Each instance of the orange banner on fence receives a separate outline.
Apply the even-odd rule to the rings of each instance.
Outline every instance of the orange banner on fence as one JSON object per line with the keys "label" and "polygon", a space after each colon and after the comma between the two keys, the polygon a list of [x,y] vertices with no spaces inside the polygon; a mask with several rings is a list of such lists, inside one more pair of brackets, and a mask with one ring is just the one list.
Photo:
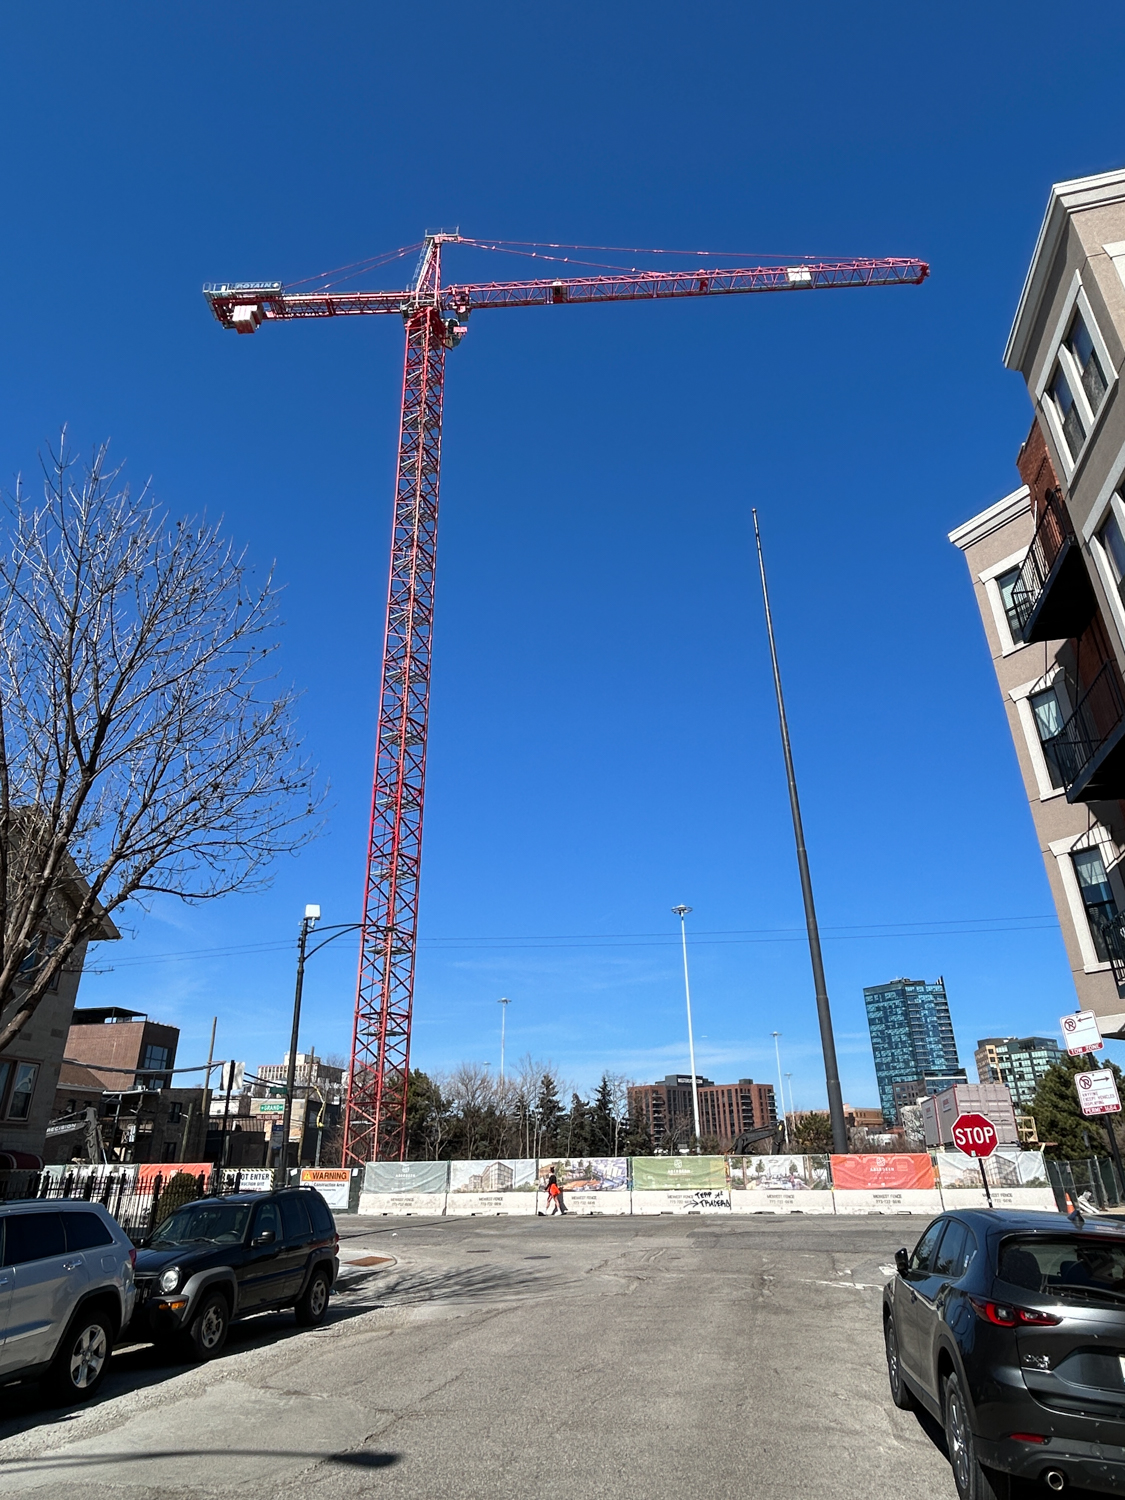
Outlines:
{"label": "orange banner on fence", "polygon": [[933,1162],[928,1154],[886,1154],[831,1155],[832,1186],[838,1190],[932,1190],[935,1184]]}
{"label": "orange banner on fence", "polygon": [[143,1192],[151,1192],[156,1178],[160,1177],[162,1190],[176,1174],[184,1173],[194,1178],[202,1176],[204,1189],[208,1185],[213,1168],[211,1163],[187,1163],[166,1162],[140,1164],[137,1169],[137,1189]]}

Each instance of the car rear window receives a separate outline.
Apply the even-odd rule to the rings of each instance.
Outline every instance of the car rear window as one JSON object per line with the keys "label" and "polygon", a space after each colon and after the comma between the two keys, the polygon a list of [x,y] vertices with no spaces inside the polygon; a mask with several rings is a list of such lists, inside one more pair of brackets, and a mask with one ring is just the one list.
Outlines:
{"label": "car rear window", "polygon": [[998,1275],[1010,1284],[1034,1291],[1099,1295],[1111,1300],[1125,1300],[1125,1237],[1067,1235],[1014,1237],[1003,1241],[998,1262]]}
{"label": "car rear window", "polygon": [[303,1202],[294,1195],[285,1195],[278,1200],[281,1212],[285,1240],[295,1240],[308,1237],[311,1231],[310,1221]]}
{"label": "car rear window", "polygon": [[317,1191],[309,1191],[303,1200],[311,1216],[314,1230],[317,1236],[332,1236],[335,1231],[334,1221],[324,1198]]}
{"label": "car rear window", "polygon": [[3,1221],[3,1250],[1,1264],[16,1265],[63,1255],[66,1251],[66,1247],[61,1214],[57,1210],[7,1214]]}
{"label": "car rear window", "polygon": [[66,1247],[68,1251],[78,1251],[113,1243],[113,1237],[109,1229],[97,1214],[91,1211],[76,1210],[67,1212],[62,1215],[66,1239]]}

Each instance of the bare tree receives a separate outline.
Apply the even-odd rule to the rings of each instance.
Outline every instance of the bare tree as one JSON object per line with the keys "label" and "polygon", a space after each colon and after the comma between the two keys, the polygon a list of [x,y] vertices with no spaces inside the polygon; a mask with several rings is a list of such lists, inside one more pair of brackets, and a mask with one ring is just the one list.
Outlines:
{"label": "bare tree", "polygon": [[275,685],[269,660],[276,648],[277,594],[270,576],[256,584],[246,558],[205,519],[172,520],[147,490],[134,498],[101,448],[86,468],[77,466],[65,449],[65,435],[57,454],[51,452],[40,502],[19,485],[9,505],[6,545],[0,549],[0,1052],[17,1036],[61,971],[80,961],[82,949],[104,918],[128,902],[168,893],[192,901],[259,887],[274,856],[297,849],[310,835],[315,802],[310,767],[301,759],[293,722],[294,694]]}

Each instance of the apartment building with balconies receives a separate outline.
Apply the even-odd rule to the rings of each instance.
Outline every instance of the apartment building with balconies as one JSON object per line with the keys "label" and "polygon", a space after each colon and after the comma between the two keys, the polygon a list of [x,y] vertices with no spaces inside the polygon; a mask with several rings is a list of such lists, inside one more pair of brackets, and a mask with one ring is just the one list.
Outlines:
{"label": "apartment building with balconies", "polygon": [[1054,186],[1003,357],[1006,367],[1024,376],[1035,416],[1016,463],[1023,485],[949,534],[968,563],[1080,1002],[1097,1013],[1104,1034],[1125,1035],[1125,500],[1125,406],[1119,379],[1125,356],[1125,174],[1125,169]]}

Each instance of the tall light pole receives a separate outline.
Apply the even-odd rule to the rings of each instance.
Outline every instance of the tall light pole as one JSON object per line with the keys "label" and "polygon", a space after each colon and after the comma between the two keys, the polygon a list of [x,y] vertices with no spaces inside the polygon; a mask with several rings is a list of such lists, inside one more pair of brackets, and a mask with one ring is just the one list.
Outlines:
{"label": "tall light pole", "polygon": [[834,1150],[836,1154],[847,1154],[847,1135],[829,1000],[826,985],[811,879],[799,802],[776,648],[757,513],[755,508],[752,512],[783,751],[805,913],[808,942],[815,988]]}
{"label": "tall light pole", "polygon": [[788,1121],[785,1108],[785,1099],[779,1047],[780,1032],[776,1030],[771,1033],[775,1042],[775,1052],[777,1060],[777,1065],[784,1137],[787,1150],[790,1142]]}
{"label": "tall light pole", "polygon": [[497,1003],[502,1007],[500,1053],[500,1081],[503,1086],[505,1075],[505,1034],[506,1010],[511,1001],[507,998],[500,998]]}
{"label": "tall light pole", "polygon": [[673,913],[679,916],[681,923],[682,947],[690,1064],[694,1127],[697,1153],[701,1134],[701,1130],[692,1024],[689,975],[685,918],[693,909],[689,906],[681,904],[672,908]]}
{"label": "tall light pole", "polygon": [[[309,934],[320,919],[321,912],[320,905],[306,905],[300,929],[298,943],[298,957],[290,1047],[288,1055],[286,1089],[282,1125],[282,1136],[277,1165],[283,1174],[288,1164],[288,1150],[295,1080],[296,1059],[299,1040],[299,1029],[307,942]],[[298,1166],[300,1162],[300,1148],[298,1154]]]}
{"label": "tall light pole", "polygon": [[788,1083],[789,1101],[789,1112],[795,1115],[795,1109],[792,1086],[792,1072],[786,1072],[785,1076]]}

